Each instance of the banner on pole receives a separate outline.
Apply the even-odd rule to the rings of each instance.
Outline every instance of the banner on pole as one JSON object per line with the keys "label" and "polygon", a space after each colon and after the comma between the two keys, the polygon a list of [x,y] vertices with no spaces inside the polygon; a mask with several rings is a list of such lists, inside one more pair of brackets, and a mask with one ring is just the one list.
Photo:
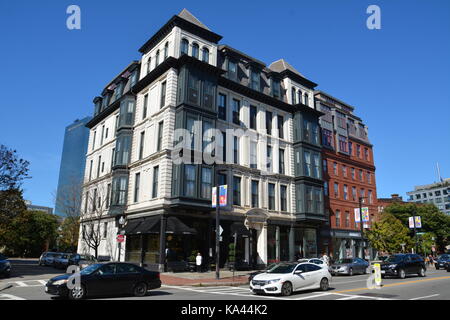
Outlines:
{"label": "banner on pole", "polygon": [[414,217],[415,219],[415,228],[422,228],[421,219],[421,217],[420,216],[417,216],[413,217],[409,217],[409,228],[413,229],[414,227]]}
{"label": "banner on pole", "polygon": [[[221,185],[223,186],[219,186],[219,203],[220,207],[224,207],[227,206],[227,185]],[[212,189],[212,207],[215,208],[217,204],[217,189],[218,188],[214,187]]]}

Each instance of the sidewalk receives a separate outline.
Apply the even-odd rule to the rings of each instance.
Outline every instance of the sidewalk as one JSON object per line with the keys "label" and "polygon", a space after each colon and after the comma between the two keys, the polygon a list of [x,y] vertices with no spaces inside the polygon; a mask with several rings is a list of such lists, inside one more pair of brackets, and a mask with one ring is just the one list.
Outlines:
{"label": "sidewalk", "polygon": [[215,276],[216,276],[215,272],[213,271],[199,273],[193,272],[179,272],[175,273],[169,272],[161,273],[160,276],[163,285],[188,286],[234,286],[245,285],[249,283],[248,278],[250,273],[255,271],[236,271],[233,278],[233,272],[228,270],[220,270],[220,279],[216,280]]}

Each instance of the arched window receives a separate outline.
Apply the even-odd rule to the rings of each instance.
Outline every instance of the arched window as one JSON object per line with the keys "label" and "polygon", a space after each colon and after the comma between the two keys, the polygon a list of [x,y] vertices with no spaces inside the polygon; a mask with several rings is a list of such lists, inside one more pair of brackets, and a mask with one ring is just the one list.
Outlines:
{"label": "arched window", "polygon": [[155,63],[155,67],[159,65],[159,58],[160,52],[158,49],[156,52],[155,61],[156,59]]}
{"label": "arched window", "polygon": [[296,104],[296,91],[294,87],[292,87],[292,97],[291,95],[292,99],[292,104]]}
{"label": "arched window", "polygon": [[147,61],[147,74],[150,73],[151,65],[151,57],[149,57]]}
{"label": "arched window", "polygon": [[168,55],[168,51],[169,45],[167,41],[164,48],[164,59],[167,59]]}
{"label": "arched window", "polygon": [[208,48],[204,47],[203,49],[202,56],[202,61],[208,63],[209,63],[209,52]]}
{"label": "arched window", "polygon": [[298,103],[302,103],[303,99],[302,95],[302,91],[299,89],[297,93],[298,97],[297,101]]}
{"label": "arched window", "polygon": [[309,106],[309,96],[306,92],[305,95],[305,103],[304,104],[308,106]]}
{"label": "arched window", "polygon": [[199,45],[195,43],[194,43],[192,47],[192,56],[198,59],[199,57]]}
{"label": "arched window", "polygon": [[182,39],[181,44],[181,55],[186,54],[187,56],[188,52],[189,44],[188,40],[184,39]]}

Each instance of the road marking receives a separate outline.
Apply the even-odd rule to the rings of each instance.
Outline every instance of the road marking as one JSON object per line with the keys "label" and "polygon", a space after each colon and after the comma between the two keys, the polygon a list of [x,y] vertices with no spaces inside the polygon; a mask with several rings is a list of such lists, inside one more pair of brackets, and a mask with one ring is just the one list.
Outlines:
{"label": "road marking", "polygon": [[26,300],[26,299],[12,295],[8,294],[0,294],[0,300]]}
{"label": "road marking", "polygon": [[46,285],[47,281],[43,280],[36,280],[39,282],[43,285]]}
{"label": "road marking", "polygon": [[420,297],[409,299],[410,300],[417,300],[429,298],[438,296],[441,294],[434,294],[432,295]]}
{"label": "road marking", "polygon": [[[417,283],[432,281],[444,279],[450,279],[450,276],[445,276],[447,277],[434,277],[436,278],[418,280],[402,282],[398,283],[383,285],[382,288],[397,286],[410,284]],[[341,293],[358,291],[369,290],[367,287],[363,288],[351,289],[346,290],[336,291],[336,293]]]}
{"label": "road marking", "polygon": [[354,299],[361,298],[360,296],[356,295],[350,295],[352,296],[348,296],[343,298],[336,299],[339,300],[349,300]]}
{"label": "road marking", "polygon": [[14,281],[16,282],[11,282],[16,284],[20,287],[24,287],[29,286],[23,282],[19,281]]}
{"label": "road marking", "polygon": [[314,298],[330,295],[334,293],[322,293],[320,294],[313,295],[301,297],[300,298],[296,298],[293,300],[301,300],[312,299]]}

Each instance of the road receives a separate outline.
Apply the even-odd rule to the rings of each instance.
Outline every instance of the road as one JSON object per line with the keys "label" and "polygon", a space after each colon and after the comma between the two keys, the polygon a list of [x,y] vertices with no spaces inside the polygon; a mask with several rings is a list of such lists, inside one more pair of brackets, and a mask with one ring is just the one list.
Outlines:
{"label": "road", "polygon": [[[156,290],[150,291],[146,297],[138,298],[127,296],[103,298],[97,299],[118,300],[260,300],[296,300],[300,301],[321,300],[450,300],[450,273],[443,270],[428,269],[426,278],[414,277],[408,277],[404,279],[383,279],[381,289],[367,289],[367,280],[370,275],[342,276],[334,277],[328,292],[312,291],[298,292],[289,297],[273,296],[258,296],[251,293],[247,286],[233,287],[228,286],[212,287],[191,287],[163,286]],[[10,279],[0,279],[0,289],[10,284],[10,288],[0,291],[0,300],[55,300],[59,299],[48,295],[44,291],[44,285],[48,279],[62,272],[49,267],[40,267],[32,263],[21,262],[23,265],[16,265],[15,272]]]}

